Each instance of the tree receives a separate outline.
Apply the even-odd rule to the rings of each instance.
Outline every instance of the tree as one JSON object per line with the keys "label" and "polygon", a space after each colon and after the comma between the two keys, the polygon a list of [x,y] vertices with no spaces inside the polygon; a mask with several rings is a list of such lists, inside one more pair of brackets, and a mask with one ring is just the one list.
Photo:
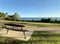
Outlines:
{"label": "tree", "polygon": [[51,22],[51,18],[48,18],[47,21],[48,23]]}
{"label": "tree", "polygon": [[5,19],[7,14],[2,12],[0,12],[0,20],[1,20]]}
{"label": "tree", "polygon": [[54,21],[54,23],[57,23],[58,22],[56,18]]}
{"label": "tree", "polygon": [[47,23],[51,22],[51,18],[43,18],[39,21],[41,22],[45,22]]}
{"label": "tree", "polygon": [[5,14],[1,12],[0,13],[0,17],[5,17]]}
{"label": "tree", "polygon": [[6,19],[7,20],[13,20],[13,19],[12,15],[8,15]]}
{"label": "tree", "polygon": [[8,15],[8,14],[6,11],[5,15],[5,19]]}
{"label": "tree", "polygon": [[16,12],[12,15],[7,15],[9,16],[5,19],[10,20],[18,21],[20,17]]}
{"label": "tree", "polygon": [[12,19],[15,20],[19,20],[20,17],[19,16],[17,12],[16,12],[12,15]]}

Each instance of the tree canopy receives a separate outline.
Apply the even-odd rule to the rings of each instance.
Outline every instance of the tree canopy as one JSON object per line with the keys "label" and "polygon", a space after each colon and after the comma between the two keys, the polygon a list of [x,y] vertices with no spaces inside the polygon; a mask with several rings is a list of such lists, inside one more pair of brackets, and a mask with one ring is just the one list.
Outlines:
{"label": "tree canopy", "polygon": [[0,17],[5,17],[5,13],[1,12],[0,13]]}
{"label": "tree canopy", "polygon": [[20,17],[16,11],[13,15],[8,15],[8,13],[6,13],[0,12],[0,17],[2,17],[7,20],[16,20],[14,21],[19,20]]}

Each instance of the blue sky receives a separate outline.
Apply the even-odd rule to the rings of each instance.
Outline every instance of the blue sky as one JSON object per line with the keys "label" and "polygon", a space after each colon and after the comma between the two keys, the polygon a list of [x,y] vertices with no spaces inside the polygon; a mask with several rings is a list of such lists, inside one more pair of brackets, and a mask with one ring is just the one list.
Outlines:
{"label": "blue sky", "polygon": [[60,0],[0,0],[0,11],[3,12],[7,12],[11,15],[15,13],[13,12],[17,12],[21,17],[60,17]]}

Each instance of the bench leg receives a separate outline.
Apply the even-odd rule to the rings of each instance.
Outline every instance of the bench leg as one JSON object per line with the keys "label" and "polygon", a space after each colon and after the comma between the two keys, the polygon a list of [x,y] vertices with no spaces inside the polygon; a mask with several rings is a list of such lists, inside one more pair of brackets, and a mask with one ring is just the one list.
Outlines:
{"label": "bench leg", "polygon": [[22,28],[21,26],[21,30],[23,31],[24,37],[26,40],[25,32]]}
{"label": "bench leg", "polygon": [[7,29],[7,33],[5,34],[8,34],[9,29]]}
{"label": "bench leg", "polygon": [[25,32],[24,30],[23,32],[25,40],[26,39]]}

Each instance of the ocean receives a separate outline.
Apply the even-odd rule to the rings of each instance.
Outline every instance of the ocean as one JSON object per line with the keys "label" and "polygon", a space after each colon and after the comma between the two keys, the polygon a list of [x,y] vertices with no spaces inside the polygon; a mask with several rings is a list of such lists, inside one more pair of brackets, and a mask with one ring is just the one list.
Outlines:
{"label": "ocean", "polygon": [[[20,20],[41,20],[42,18],[46,18],[47,19],[49,17],[21,17]],[[50,17],[52,21],[53,20],[60,20],[60,17]]]}

